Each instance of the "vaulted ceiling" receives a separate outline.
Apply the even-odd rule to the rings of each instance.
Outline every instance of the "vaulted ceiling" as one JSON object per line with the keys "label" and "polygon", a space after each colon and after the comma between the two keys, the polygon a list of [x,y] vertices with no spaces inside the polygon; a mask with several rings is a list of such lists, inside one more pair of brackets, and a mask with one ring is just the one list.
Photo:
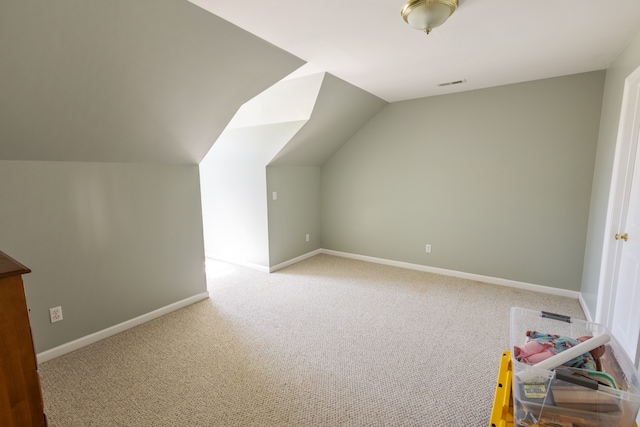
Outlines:
{"label": "vaulted ceiling", "polygon": [[[409,27],[400,16],[400,11],[406,0],[347,1],[339,0],[303,1],[297,0],[189,0],[194,3],[301,58],[316,70],[328,72],[389,102],[482,88],[604,69],[608,68],[627,42],[640,28],[640,0],[572,0],[550,1],[520,0],[459,0],[459,8],[446,23],[428,35]],[[464,84],[442,87],[438,84],[466,79]]]}
{"label": "vaulted ceiling", "polygon": [[[297,73],[330,72],[318,98],[316,115],[274,160],[283,164],[317,162],[328,155],[324,152],[312,154],[322,138],[326,146],[336,116],[332,113],[350,106],[343,95],[353,91],[355,106],[360,92],[390,102],[607,68],[629,39],[640,29],[640,2],[628,0],[566,0],[550,3],[503,0],[460,0],[460,6],[448,22],[428,36],[408,27],[398,14],[404,0],[367,2],[276,0],[250,0],[243,2],[220,0],[28,0],[2,0],[0,8],[0,160],[16,160],[199,163],[241,105],[306,63]],[[437,84],[462,79],[464,84],[441,87]],[[335,148],[343,141],[329,141]],[[343,127],[341,136],[352,132]]]}
{"label": "vaulted ceiling", "polygon": [[241,105],[303,64],[300,59],[186,1],[162,0],[55,0],[2,0],[0,6],[0,160],[89,161],[199,163]]}
{"label": "vaulted ceiling", "polygon": [[354,134],[388,103],[325,72],[317,98],[314,101],[313,111],[308,120],[300,130],[296,133],[282,150],[271,160],[270,165],[277,166],[295,165],[300,166],[321,166]]}

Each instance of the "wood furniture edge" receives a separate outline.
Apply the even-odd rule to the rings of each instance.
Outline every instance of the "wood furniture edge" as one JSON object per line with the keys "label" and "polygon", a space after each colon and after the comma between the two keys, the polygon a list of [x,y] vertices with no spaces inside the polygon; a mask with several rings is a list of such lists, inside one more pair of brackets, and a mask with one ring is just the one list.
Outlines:
{"label": "wood furniture edge", "polygon": [[1,279],[13,276],[26,274],[32,272],[29,268],[20,263],[5,253],[0,250],[0,279]]}

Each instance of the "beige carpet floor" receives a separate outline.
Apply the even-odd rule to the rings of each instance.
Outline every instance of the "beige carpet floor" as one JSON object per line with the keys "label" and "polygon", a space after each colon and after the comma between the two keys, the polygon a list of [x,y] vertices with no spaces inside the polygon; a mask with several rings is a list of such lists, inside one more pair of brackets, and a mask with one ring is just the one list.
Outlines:
{"label": "beige carpet floor", "polygon": [[268,274],[215,262],[208,274],[211,298],[40,365],[45,409],[52,427],[82,426],[487,426],[490,414],[500,355],[508,347],[509,313],[511,305],[585,318],[577,300],[320,254],[276,273]]}

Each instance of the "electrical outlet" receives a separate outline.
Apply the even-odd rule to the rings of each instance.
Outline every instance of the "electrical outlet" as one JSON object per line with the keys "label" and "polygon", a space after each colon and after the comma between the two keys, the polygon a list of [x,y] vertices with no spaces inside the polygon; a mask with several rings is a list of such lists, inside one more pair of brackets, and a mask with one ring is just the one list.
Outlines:
{"label": "electrical outlet", "polygon": [[426,249],[425,247],[426,253],[431,253],[431,244],[426,244]]}
{"label": "electrical outlet", "polygon": [[308,234],[306,234],[306,241],[309,242],[310,240],[310,235]]}
{"label": "electrical outlet", "polygon": [[53,323],[63,320],[63,317],[61,305],[57,307],[51,308],[49,309],[50,319],[51,323]]}

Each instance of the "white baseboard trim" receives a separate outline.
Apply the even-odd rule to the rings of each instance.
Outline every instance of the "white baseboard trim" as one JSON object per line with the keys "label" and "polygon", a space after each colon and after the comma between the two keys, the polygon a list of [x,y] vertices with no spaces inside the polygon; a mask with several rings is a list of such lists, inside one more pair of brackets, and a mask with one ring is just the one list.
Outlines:
{"label": "white baseboard trim", "polygon": [[261,265],[239,261],[227,258],[221,257],[206,257],[206,259],[209,259],[239,266],[267,273],[271,273],[279,270],[319,254],[322,253],[322,249],[318,249],[311,252],[302,255],[271,267],[266,267]]}
{"label": "white baseboard trim", "polygon": [[203,300],[209,298],[209,292],[204,292],[166,306],[124,322],[80,338],[70,342],[37,354],[37,363],[39,364],[53,359],[119,333],[132,328],[169,313]]}
{"label": "white baseboard trim", "polygon": [[336,251],[332,250],[322,249],[320,253],[348,258],[409,269],[477,281],[532,291],[577,299],[581,298],[579,292],[523,282],[474,274],[421,265],[378,258]]}
{"label": "white baseboard trim", "polygon": [[269,267],[264,266],[257,264],[231,259],[230,258],[205,256],[205,259],[217,260],[218,261],[243,267],[263,272],[267,273],[271,272],[270,271]]}
{"label": "white baseboard trim", "polygon": [[582,309],[585,315],[586,320],[590,322],[594,322],[590,311],[587,306],[586,301],[584,301],[582,293],[579,293],[579,301]]}
{"label": "white baseboard trim", "polygon": [[307,259],[324,252],[323,249],[318,249],[311,252],[302,255],[269,268],[269,272],[274,272]]}
{"label": "white baseboard trim", "polygon": [[523,282],[445,269],[434,267],[367,256],[325,249],[321,248],[269,268],[263,266],[245,263],[240,263],[219,258],[214,258],[220,261],[238,265],[269,273],[274,272],[319,254],[324,254],[365,261],[380,264],[454,277],[526,290],[548,294],[567,297],[579,300],[581,305],[587,317],[589,314],[580,292]]}

